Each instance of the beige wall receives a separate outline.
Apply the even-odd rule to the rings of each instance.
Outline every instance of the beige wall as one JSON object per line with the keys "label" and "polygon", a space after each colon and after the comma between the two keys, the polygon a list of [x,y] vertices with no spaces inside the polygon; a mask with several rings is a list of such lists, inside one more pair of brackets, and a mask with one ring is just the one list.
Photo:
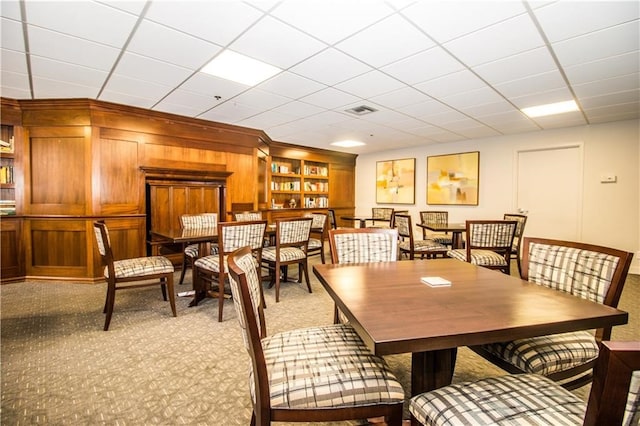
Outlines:
{"label": "beige wall", "polygon": [[[451,222],[477,218],[499,218],[504,212],[516,212],[514,180],[516,151],[526,149],[560,146],[571,143],[580,143],[583,147],[584,161],[582,225],[580,232],[582,241],[632,251],[634,255],[631,273],[640,273],[640,170],[640,120],[628,120],[619,122],[543,131],[524,134],[477,139],[469,141],[428,145],[358,156],[356,168],[356,214],[367,215],[375,205],[375,169],[377,161],[416,157],[416,203],[412,205],[391,205],[397,208],[408,209],[415,219],[419,211],[427,209],[426,198],[426,156],[480,150],[480,190],[478,206],[447,206]],[[617,184],[602,184],[599,177],[605,172],[617,175]]]}

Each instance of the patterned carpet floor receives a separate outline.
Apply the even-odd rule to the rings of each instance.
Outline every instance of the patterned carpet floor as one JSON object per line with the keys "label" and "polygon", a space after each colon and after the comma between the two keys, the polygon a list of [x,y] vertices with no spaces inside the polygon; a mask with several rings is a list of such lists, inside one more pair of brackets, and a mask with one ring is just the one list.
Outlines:
{"label": "patterned carpet floor", "polygon": [[[251,405],[248,390],[248,356],[243,347],[232,300],[225,300],[223,323],[217,323],[217,301],[205,300],[196,307],[188,308],[189,298],[177,297],[178,318],[172,318],[168,303],[163,301],[157,287],[118,292],[114,314],[109,332],[102,331],[104,317],[102,313],[106,284],[93,285],[52,282],[26,282],[0,286],[1,330],[1,425],[8,425],[92,425],[99,424],[136,425],[151,424],[174,425],[248,425],[251,412]],[[331,323],[333,303],[311,272],[313,294],[307,293],[306,286],[295,283],[283,283],[280,304],[274,302],[274,289],[265,289],[267,326],[269,333],[295,328]],[[614,328],[614,338],[620,340],[640,340],[640,321],[637,303],[640,298],[640,278],[636,275],[628,278],[619,308],[630,311],[630,324]],[[460,348],[453,382],[505,373],[465,348]],[[386,357],[409,395],[410,354]],[[176,285],[176,292],[191,289],[188,279],[182,286]],[[587,386],[575,391],[586,399],[589,390]]]}

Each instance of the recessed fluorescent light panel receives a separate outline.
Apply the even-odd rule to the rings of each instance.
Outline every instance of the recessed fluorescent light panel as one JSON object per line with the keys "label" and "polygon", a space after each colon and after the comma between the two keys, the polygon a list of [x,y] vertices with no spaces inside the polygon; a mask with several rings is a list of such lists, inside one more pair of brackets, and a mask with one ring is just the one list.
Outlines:
{"label": "recessed fluorescent light panel", "polygon": [[578,110],[578,107],[575,101],[565,101],[556,103],[537,106],[527,108],[523,108],[521,111],[530,117],[539,117],[543,116],[559,114]]}
{"label": "recessed fluorescent light panel", "polygon": [[249,86],[253,86],[281,72],[281,69],[238,53],[229,50],[225,50],[201,69],[202,72]]}
{"label": "recessed fluorescent light panel", "polygon": [[343,141],[339,141],[331,143],[330,145],[347,148],[352,147],[362,146],[366,144],[364,143],[359,141],[349,140],[345,140]]}

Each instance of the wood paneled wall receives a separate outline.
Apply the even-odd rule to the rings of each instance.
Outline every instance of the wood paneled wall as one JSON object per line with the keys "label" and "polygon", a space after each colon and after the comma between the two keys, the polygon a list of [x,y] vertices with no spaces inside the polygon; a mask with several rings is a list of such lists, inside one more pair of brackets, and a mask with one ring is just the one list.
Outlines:
{"label": "wood paneled wall", "polygon": [[[102,269],[95,245],[92,224],[96,219],[107,218],[116,255],[122,258],[145,255],[148,235],[146,177],[144,169],[157,167],[225,173],[226,191],[225,206],[220,205],[216,186],[185,185],[182,189],[175,185],[172,194],[163,194],[159,185],[155,188],[154,197],[185,205],[176,208],[168,215],[149,213],[152,221],[176,223],[179,211],[209,210],[214,207],[225,213],[235,203],[251,204],[258,209],[265,188],[263,159],[270,149],[290,150],[294,147],[301,155],[332,163],[332,172],[342,184],[333,186],[331,196],[340,207],[354,207],[355,156],[329,151],[302,148],[273,141],[262,131],[87,99],[39,100],[14,101],[2,98],[2,123],[6,119],[16,126],[16,160],[20,167],[16,180],[17,216],[2,226],[2,271],[37,278],[52,278],[92,282],[102,280]],[[18,258],[17,266],[6,259],[5,246]]]}

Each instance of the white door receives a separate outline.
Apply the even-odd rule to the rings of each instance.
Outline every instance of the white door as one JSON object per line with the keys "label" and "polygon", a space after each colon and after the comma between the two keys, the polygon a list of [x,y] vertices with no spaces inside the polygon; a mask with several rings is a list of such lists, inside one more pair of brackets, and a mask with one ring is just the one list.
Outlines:
{"label": "white door", "polygon": [[582,145],[577,144],[553,148],[518,151],[516,157],[517,193],[515,198],[516,202],[516,210],[526,213],[528,217],[524,234],[526,236],[578,241],[581,235],[581,210],[583,181],[582,177],[583,165]]}

